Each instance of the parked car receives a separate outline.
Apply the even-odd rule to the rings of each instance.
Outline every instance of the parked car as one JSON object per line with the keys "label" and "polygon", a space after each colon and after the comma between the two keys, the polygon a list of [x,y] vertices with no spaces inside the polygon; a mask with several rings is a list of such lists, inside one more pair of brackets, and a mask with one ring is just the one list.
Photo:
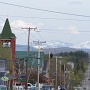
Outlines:
{"label": "parked car", "polygon": [[34,84],[32,85],[35,87],[38,85]]}
{"label": "parked car", "polygon": [[20,83],[18,82],[14,82],[13,85],[13,90],[23,90],[24,88],[24,86]]}
{"label": "parked car", "polygon": [[39,90],[38,87],[32,87],[27,90]]}
{"label": "parked car", "polygon": [[43,85],[41,89],[42,90],[54,90],[54,86],[52,85]]}
{"label": "parked car", "polygon": [[82,88],[85,90],[86,90],[86,87]]}
{"label": "parked car", "polygon": [[58,90],[65,90],[65,87],[63,86],[58,86]]}
{"label": "parked car", "polygon": [[0,90],[7,90],[7,86],[5,85],[0,85]]}
{"label": "parked car", "polygon": [[[32,85],[34,84],[28,83],[27,84],[27,90],[33,90],[31,89],[37,86]],[[24,84],[24,89],[22,90],[25,90],[25,86]]]}

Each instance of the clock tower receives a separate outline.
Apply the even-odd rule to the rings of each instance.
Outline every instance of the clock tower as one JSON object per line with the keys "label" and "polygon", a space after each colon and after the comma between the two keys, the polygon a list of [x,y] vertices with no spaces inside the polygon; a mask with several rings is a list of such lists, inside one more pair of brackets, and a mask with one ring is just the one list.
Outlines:
{"label": "clock tower", "polygon": [[0,56],[1,58],[5,58],[7,61],[7,68],[13,70],[14,68],[15,55],[16,49],[16,37],[14,33],[12,33],[11,29],[8,18],[7,18],[5,22],[4,26],[0,35]]}

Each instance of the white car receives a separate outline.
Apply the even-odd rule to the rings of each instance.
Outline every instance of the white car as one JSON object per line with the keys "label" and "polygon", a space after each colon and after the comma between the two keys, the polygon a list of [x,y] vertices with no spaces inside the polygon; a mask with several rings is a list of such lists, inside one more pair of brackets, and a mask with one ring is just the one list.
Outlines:
{"label": "white car", "polygon": [[3,85],[0,85],[0,90],[7,90],[7,86]]}
{"label": "white car", "polygon": [[27,90],[28,90],[33,87],[36,87],[30,83],[27,83]]}
{"label": "white car", "polygon": [[[27,90],[29,90],[33,88],[33,87],[37,87],[33,85],[34,84],[28,83],[27,84]],[[24,84],[24,89],[22,90],[25,90],[25,86],[26,87]]]}
{"label": "white car", "polygon": [[18,82],[14,82],[13,85],[13,90],[23,90],[24,88],[24,86]]}

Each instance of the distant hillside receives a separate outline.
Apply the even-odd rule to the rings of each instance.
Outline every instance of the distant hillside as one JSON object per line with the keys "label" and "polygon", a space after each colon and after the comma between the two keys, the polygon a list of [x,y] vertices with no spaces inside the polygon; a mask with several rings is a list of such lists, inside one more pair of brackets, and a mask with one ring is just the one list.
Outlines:
{"label": "distant hillside", "polygon": [[49,53],[49,49],[51,53],[56,54],[54,53],[66,52],[72,52],[70,51],[74,52],[80,50],[78,49],[65,47],[60,47],[62,48],[53,48],[45,49],[43,50],[45,54],[48,54]]}
{"label": "distant hillside", "polygon": [[[82,50],[86,52],[90,55],[90,49],[86,49],[80,48],[81,49],[77,48],[73,48],[67,47],[62,47],[54,48],[56,47],[53,47],[49,48],[43,48],[44,53],[47,54],[49,53],[49,49],[51,53],[56,54],[54,53],[67,52],[72,52],[70,51],[74,52],[80,50]],[[27,51],[27,45],[16,45],[16,51]],[[36,46],[32,47],[30,45],[30,51],[38,51],[38,48],[34,47]]]}
{"label": "distant hillside", "polygon": [[[16,51],[27,51],[27,47],[28,49],[27,45],[16,45]],[[33,47],[30,46],[30,50],[33,51],[37,51],[37,49]]]}

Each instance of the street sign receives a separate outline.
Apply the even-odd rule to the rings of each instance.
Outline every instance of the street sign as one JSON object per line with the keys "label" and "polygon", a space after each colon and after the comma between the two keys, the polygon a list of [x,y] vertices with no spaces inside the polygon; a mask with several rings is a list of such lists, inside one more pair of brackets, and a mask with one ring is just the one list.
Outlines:
{"label": "street sign", "polygon": [[8,77],[4,76],[0,79],[3,81],[8,81],[10,79]]}

